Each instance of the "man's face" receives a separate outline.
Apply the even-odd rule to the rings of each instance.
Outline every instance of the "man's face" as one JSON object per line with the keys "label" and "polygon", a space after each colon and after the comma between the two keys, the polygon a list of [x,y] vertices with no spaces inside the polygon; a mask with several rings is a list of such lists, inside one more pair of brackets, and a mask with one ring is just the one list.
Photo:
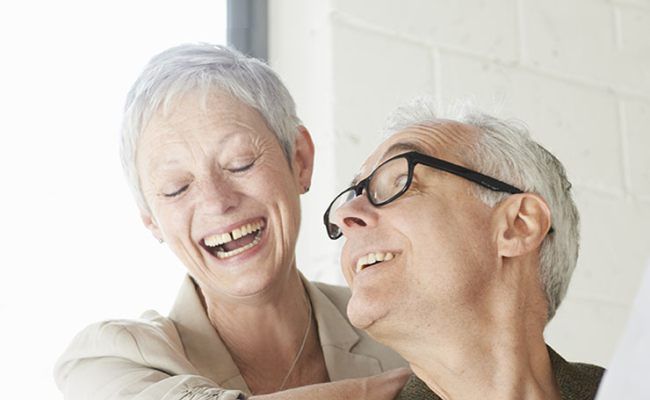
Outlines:
{"label": "man's face", "polygon": [[[418,164],[414,171],[413,181],[408,191],[395,201],[381,207],[372,206],[365,195],[358,196],[334,213],[333,220],[341,229],[346,239],[341,258],[343,273],[353,293],[348,306],[348,315],[355,326],[368,330],[373,336],[384,338],[406,332],[411,332],[432,321],[442,329],[464,323],[481,309],[482,291],[488,290],[493,269],[498,259],[491,231],[491,209],[471,194],[474,184],[459,177]],[[363,179],[385,160],[413,149],[463,166],[464,162],[453,155],[476,139],[476,135],[469,126],[441,120],[438,124],[427,126],[414,126],[394,135],[382,144],[363,164],[359,176]],[[358,270],[359,259],[371,255],[378,259],[390,259]]]}

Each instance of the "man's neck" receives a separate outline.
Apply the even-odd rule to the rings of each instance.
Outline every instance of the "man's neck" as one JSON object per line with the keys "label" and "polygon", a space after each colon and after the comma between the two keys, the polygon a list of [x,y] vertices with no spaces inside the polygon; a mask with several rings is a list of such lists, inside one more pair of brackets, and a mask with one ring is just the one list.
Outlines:
{"label": "man's neck", "polygon": [[[560,399],[559,390],[555,380],[548,351],[543,336],[546,309],[541,290],[526,290],[510,287],[503,290],[486,290],[485,296],[473,305],[466,305],[447,312],[453,314],[453,319],[424,315],[411,320],[411,329],[399,331],[409,333],[400,337],[391,334],[391,340],[383,341],[395,349],[410,363],[413,370],[434,392],[444,399],[458,400],[483,398],[494,399]],[[518,283],[509,281],[508,285],[526,284],[524,278]],[[537,281],[531,280],[531,285],[535,285]]]}
{"label": "man's neck", "polygon": [[559,399],[559,391],[555,382],[548,352],[542,339],[533,343],[517,341],[506,344],[507,337],[490,343],[486,340],[480,345],[466,346],[461,342],[447,345],[444,350],[437,349],[422,352],[408,360],[414,372],[435,392],[444,399],[472,399],[483,398],[506,399]]}

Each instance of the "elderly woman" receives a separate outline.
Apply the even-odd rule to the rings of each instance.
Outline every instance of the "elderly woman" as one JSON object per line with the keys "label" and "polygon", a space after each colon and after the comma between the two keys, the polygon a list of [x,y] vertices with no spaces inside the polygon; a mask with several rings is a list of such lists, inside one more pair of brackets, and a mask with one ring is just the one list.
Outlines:
{"label": "elderly woman", "polygon": [[310,189],[314,153],[312,140],[296,114],[293,100],[277,76],[265,64],[224,47],[203,44],[174,47],[153,58],[129,93],[125,109],[121,153],[124,168],[140,209],[143,223],[158,241],[164,242],[189,270],[168,318],[150,310],[137,321],[119,320],[94,324],[80,333],[55,365],[55,380],[67,399],[233,399],[279,392],[261,397],[272,399],[307,398],[393,398],[406,379],[405,370],[362,379],[406,364],[400,357],[351,326],[344,313],[349,296],[347,289],[306,281],[297,269],[294,251],[300,224],[300,196]]}

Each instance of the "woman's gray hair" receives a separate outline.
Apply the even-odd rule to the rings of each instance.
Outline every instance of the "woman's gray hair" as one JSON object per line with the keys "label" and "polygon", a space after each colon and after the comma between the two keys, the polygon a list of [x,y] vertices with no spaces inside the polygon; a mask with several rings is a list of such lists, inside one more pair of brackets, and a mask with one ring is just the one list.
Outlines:
{"label": "woman's gray hair", "polygon": [[[554,232],[546,236],[542,243],[540,253],[540,279],[547,298],[548,308],[547,322],[551,320],[565,295],[577,260],[579,245],[579,214],[571,194],[571,185],[567,178],[564,167],[558,159],[531,138],[527,128],[523,123],[513,120],[505,120],[486,114],[468,102],[455,104],[446,113],[438,114],[429,99],[423,97],[397,109],[389,117],[385,135],[389,136],[410,126],[444,119],[456,121],[475,127],[480,133],[478,139],[473,145],[454,154],[466,163],[466,166],[515,186],[527,192],[537,193],[545,199],[550,209]],[[476,184],[474,194],[491,208],[510,194],[491,191]]]}
{"label": "woman's gray hair", "polygon": [[158,111],[166,113],[179,97],[191,91],[195,91],[203,97],[203,105],[211,90],[221,90],[260,112],[271,130],[277,137],[284,151],[286,157],[290,162],[295,138],[301,123],[296,114],[294,101],[276,73],[261,61],[244,55],[237,51],[223,46],[200,43],[198,44],[186,44],[171,48],[153,57],[133,85],[128,94],[124,110],[120,148],[121,161],[131,189],[141,209],[148,210],[148,206],[141,190],[139,176],[136,167],[136,159],[138,139],[152,117]]}

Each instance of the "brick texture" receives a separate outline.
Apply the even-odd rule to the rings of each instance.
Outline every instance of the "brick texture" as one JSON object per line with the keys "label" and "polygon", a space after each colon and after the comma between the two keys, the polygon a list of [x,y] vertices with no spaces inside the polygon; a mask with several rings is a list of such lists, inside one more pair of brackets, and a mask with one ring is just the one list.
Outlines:
{"label": "brick texture", "polygon": [[623,110],[625,125],[625,147],[629,178],[630,192],[650,199],[650,105],[648,102],[634,101],[628,101],[624,103]]}
{"label": "brick texture", "polygon": [[[534,66],[581,79],[588,80],[614,88],[619,87],[633,92],[650,93],[650,56],[637,51],[639,47],[647,46],[649,27],[639,22],[646,13],[642,11],[633,12],[628,8],[621,9],[619,19],[611,3],[604,0],[577,0],[571,1],[553,0],[545,1],[523,0],[522,25],[522,40],[529,62]],[[636,34],[643,32],[647,34],[638,38]]]}
{"label": "brick texture", "polygon": [[566,300],[546,331],[548,342],[569,358],[607,365],[620,334],[643,267],[650,254],[650,109],[650,3],[646,0],[491,0],[323,0],[308,8],[302,0],[271,0],[271,62],[299,99],[298,108],[317,140],[317,178],[309,195],[304,197],[303,229],[298,248],[299,266],[308,277],[343,283],[338,266],[339,245],[327,242],[319,220],[332,195],[345,186],[380,139],[378,132],[389,110],[411,96],[427,93],[444,102],[471,97],[478,105],[497,105],[497,114],[526,121],[534,137],[565,163],[582,217],[582,237],[580,259]]}
{"label": "brick texture", "polygon": [[334,101],[334,113],[337,155],[339,163],[337,167],[339,182],[346,182],[350,181],[365,158],[382,139],[378,133],[388,112],[401,103],[414,96],[434,91],[433,78],[433,67],[430,50],[423,46],[402,40],[357,29],[336,21],[333,25],[333,45],[336,50],[333,57],[334,90],[336,94]]}
{"label": "brick texture", "polygon": [[562,160],[574,184],[589,186],[610,193],[621,193],[623,189],[623,176],[620,146],[619,119],[616,98],[608,92],[534,73],[522,68],[501,65],[478,58],[442,53],[441,60],[440,88],[443,98],[450,99],[466,98],[488,107],[496,103],[503,117],[512,117],[523,120],[529,127],[533,137]]}
{"label": "brick texture", "polygon": [[457,47],[504,60],[515,60],[517,52],[517,32],[515,0],[468,0],[464,1],[446,0],[375,0],[371,3],[366,0],[337,0],[333,2],[336,11],[378,29],[397,35],[404,35],[423,42],[443,44],[453,47]]}

